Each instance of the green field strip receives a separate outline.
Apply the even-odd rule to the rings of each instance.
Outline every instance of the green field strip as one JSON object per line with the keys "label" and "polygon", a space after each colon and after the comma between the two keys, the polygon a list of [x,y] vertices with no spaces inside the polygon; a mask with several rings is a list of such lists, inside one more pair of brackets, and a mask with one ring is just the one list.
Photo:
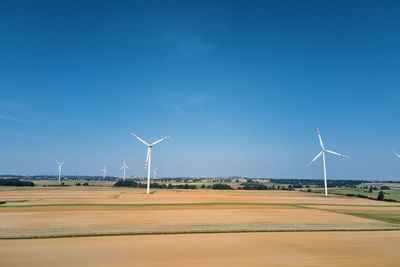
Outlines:
{"label": "green field strip", "polygon": [[375,213],[354,212],[353,212],[341,212],[344,214],[355,216],[363,218],[372,219],[387,222],[391,223],[400,224],[400,213]]}
{"label": "green field strip", "polygon": [[[321,208],[309,207],[310,209],[314,209],[329,212],[333,212],[341,214],[349,215],[358,217],[380,221],[397,224],[400,224],[400,212],[397,212],[381,210],[367,211],[368,210],[362,211],[353,211],[345,210],[325,209]],[[382,206],[385,207],[392,207],[390,206]],[[374,207],[372,206],[366,206],[369,207]],[[400,206],[396,206],[394,207],[398,207]]]}
{"label": "green field strip", "polygon": [[55,235],[41,236],[35,236],[13,237],[0,237],[0,240],[12,240],[35,239],[42,239],[65,238],[92,237],[118,236],[132,236],[155,235],[165,235],[198,234],[216,234],[239,233],[279,233],[286,232],[290,233],[301,232],[366,232],[389,231],[400,231],[400,229],[388,228],[381,229],[337,229],[315,230],[242,230],[222,231],[224,230],[216,231],[196,231],[174,232],[161,232],[139,233],[132,232],[118,233],[100,233],[78,234]]}
{"label": "green field strip", "polygon": [[70,206],[72,207],[77,206],[85,207],[83,206],[92,207],[138,207],[177,206],[205,206],[228,205],[237,206],[241,205],[246,206],[287,206],[303,208],[307,208],[307,206],[319,206],[358,207],[399,207],[400,209],[400,205],[363,205],[341,204],[303,203],[255,203],[237,202],[239,203],[231,202],[206,202],[204,203],[172,203],[134,204],[83,204],[85,203],[77,204],[43,204],[21,205],[14,205],[0,206],[0,208],[19,208],[42,207],[66,207]]}

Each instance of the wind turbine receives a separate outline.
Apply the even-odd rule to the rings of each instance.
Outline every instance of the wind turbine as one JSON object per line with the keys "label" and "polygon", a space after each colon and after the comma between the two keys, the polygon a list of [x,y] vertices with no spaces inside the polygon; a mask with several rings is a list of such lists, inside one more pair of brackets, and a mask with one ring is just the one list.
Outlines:
{"label": "wind turbine", "polygon": [[323,159],[324,178],[325,196],[328,196],[327,181],[326,172],[325,153],[327,152],[336,155],[348,158],[348,156],[346,155],[335,152],[328,150],[325,149],[323,144],[319,130],[317,127],[317,131],[321,148],[322,149],[320,153],[317,154],[314,158],[308,165],[309,166],[317,159],[322,155]]}
{"label": "wind turbine", "polygon": [[62,166],[64,163],[65,162],[59,163],[61,162],[56,161],[58,165],[58,182],[60,182],[61,176]]}
{"label": "wind turbine", "polygon": [[400,154],[399,154],[394,151],[392,152],[399,158],[400,158]]}
{"label": "wind turbine", "polygon": [[123,166],[119,169],[122,170],[123,168],[123,179],[125,182],[126,176],[126,169],[130,169],[126,164],[126,162],[127,161],[123,160]]}
{"label": "wind turbine", "polygon": [[160,139],[161,140],[156,141],[151,144],[149,144],[143,140],[133,133],[130,134],[135,137],[144,144],[148,147],[146,159],[145,165],[145,169],[148,168],[147,183],[147,194],[151,193],[150,192],[150,174],[151,168],[150,170],[151,164],[151,148],[156,144],[170,137],[169,135],[165,137]]}
{"label": "wind turbine", "polygon": [[105,178],[107,170],[106,166],[104,164],[104,168],[99,170],[102,171],[103,171],[103,180],[105,180]]}
{"label": "wind turbine", "polygon": [[155,180],[157,171],[157,168],[154,168],[153,171],[153,180]]}

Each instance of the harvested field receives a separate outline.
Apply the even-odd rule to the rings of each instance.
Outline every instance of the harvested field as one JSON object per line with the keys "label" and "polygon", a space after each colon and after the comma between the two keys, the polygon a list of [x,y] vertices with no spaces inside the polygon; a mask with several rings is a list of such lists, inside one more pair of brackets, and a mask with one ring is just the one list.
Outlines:
{"label": "harvested field", "polygon": [[54,210],[45,210],[52,207],[35,207],[31,208],[11,207],[0,209],[0,219],[1,223],[0,238],[43,237],[83,235],[124,234],[172,233],[203,232],[281,231],[332,230],[353,230],[400,229],[398,225],[353,216],[314,209],[306,209],[294,206],[282,206],[276,205],[256,206],[248,205],[220,205],[148,206],[130,207],[123,206],[121,210],[117,205],[105,210],[103,205],[96,211],[96,206],[86,209],[86,206],[73,206],[74,210],[68,210],[68,206],[61,206]]}
{"label": "harvested field", "polygon": [[[0,240],[0,244],[7,248],[0,252],[0,260],[7,265],[25,265],[25,257],[13,258],[16,253],[27,252],[30,247],[29,254],[37,265],[53,265],[61,255],[68,255],[68,260],[60,265],[132,265],[131,258],[140,266],[150,264],[150,258],[154,259],[154,264],[179,265],[191,264],[196,265],[262,265],[279,261],[280,256],[284,258],[284,265],[289,265],[298,260],[303,260],[304,265],[327,262],[331,265],[355,264],[356,255],[364,255],[378,244],[366,244],[365,240],[369,237],[385,244],[399,245],[400,224],[397,220],[400,209],[400,204],[338,196],[324,197],[320,195],[300,192],[261,191],[161,190],[147,196],[142,190],[96,188],[86,189],[72,187],[67,189],[1,191],[0,200],[8,202],[0,206]],[[390,248],[386,251],[378,249],[374,253],[378,256],[389,254]],[[342,248],[341,241],[352,247],[352,253]],[[397,257],[391,254],[386,262],[390,265]],[[155,258],[151,254],[151,245],[156,243]],[[334,247],[342,255],[337,256],[332,255]],[[8,240],[4,239],[32,239],[28,240]],[[90,251],[94,253],[82,253],[83,250]],[[327,244],[320,244],[324,239]]]}
{"label": "harvested field", "polygon": [[[179,203],[283,203],[299,204],[299,203],[322,204],[363,205],[377,205],[382,206],[395,204],[397,203],[380,202],[368,199],[354,198],[336,195],[332,195],[327,198],[319,194],[313,194],[296,191],[242,191],[192,190],[160,190],[156,191],[152,194],[147,195],[143,189],[92,188],[71,187],[66,189],[38,189],[7,191],[1,191],[0,201],[14,200],[18,199],[25,200],[29,200],[29,204],[133,204],[156,204]],[[23,205],[28,203],[18,203]],[[16,206],[16,203],[11,204]],[[10,205],[11,203],[5,204]]]}
{"label": "harvested field", "polygon": [[[4,266],[112,266],[239,266],[383,266],[397,266],[400,259],[398,251],[400,244],[400,231],[384,232],[355,232],[273,233],[200,234],[103,237],[26,240],[0,240],[0,264]],[[21,253],[25,253],[26,257],[21,257]]]}

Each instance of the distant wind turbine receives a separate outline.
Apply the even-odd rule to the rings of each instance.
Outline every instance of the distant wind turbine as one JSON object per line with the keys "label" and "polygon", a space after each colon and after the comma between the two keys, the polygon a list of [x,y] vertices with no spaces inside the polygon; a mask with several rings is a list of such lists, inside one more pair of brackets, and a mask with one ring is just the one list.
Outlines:
{"label": "distant wind turbine", "polygon": [[151,164],[151,148],[156,144],[170,137],[169,135],[151,144],[149,144],[143,140],[133,133],[130,134],[135,137],[144,144],[148,147],[146,159],[145,166],[145,170],[147,167],[148,172],[147,183],[147,194],[151,193],[150,192],[150,174],[151,168],[150,170]]}
{"label": "distant wind turbine", "polygon": [[157,168],[154,168],[153,171],[153,179],[155,179],[156,178]]}
{"label": "distant wind turbine", "polygon": [[123,160],[123,166],[119,169],[122,170],[123,168],[123,179],[125,182],[126,176],[126,169],[130,169],[126,164],[126,162],[127,161]]}
{"label": "distant wind turbine", "polygon": [[58,182],[60,182],[61,178],[62,166],[64,163],[65,162],[59,163],[61,162],[56,161],[58,165]]}
{"label": "distant wind turbine", "polygon": [[348,158],[348,156],[346,155],[335,152],[328,150],[325,149],[323,144],[321,136],[319,131],[317,127],[317,131],[321,148],[322,149],[320,153],[317,154],[314,158],[308,165],[309,166],[318,158],[322,155],[323,159],[324,178],[325,196],[328,196],[327,181],[326,172],[325,153],[327,152],[336,155]]}
{"label": "distant wind turbine", "polygon": [[392,152],[399,158],[400,158],[400,154],[399,154],[394,151]]}
{"label": "distant wind turbine", "polygon": [[103,171],[103,178],[105,181],[105,178],[107,170],[106,166],[104,164],[104,168],[99,170],[102,171]]}

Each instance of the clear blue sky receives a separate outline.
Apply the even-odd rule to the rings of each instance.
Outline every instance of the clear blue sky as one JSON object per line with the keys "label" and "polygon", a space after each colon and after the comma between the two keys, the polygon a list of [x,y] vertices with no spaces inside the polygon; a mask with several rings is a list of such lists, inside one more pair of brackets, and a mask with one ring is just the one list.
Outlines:
{"label": "clear blue sky", "polygon": [[350,160],[328,155],[327,162],[328,178],[373,179],[398,179],[400,175],[400,160],[395,158],[391,150],[400,150],[400,64],[400,5],[398,1],[9,1],[3,0],[0,6],[0,174],[57,174],[56,160],[65,161],[64,174],[102,175],[99,169],[106,163],[111,175],[121,175],[119,168],[125,158],[131,169],[129,175],[144,175],[145,146],[128,134],[133,131],[149,143],[170,133],[171,138],[153,148],[153,166],[158,168],[160,176],[232,176],[294,178],[322,178],[322,161],[307,169],[307,164],[320,150],[316,132],[318,126],[327,148],[350,155]]}

